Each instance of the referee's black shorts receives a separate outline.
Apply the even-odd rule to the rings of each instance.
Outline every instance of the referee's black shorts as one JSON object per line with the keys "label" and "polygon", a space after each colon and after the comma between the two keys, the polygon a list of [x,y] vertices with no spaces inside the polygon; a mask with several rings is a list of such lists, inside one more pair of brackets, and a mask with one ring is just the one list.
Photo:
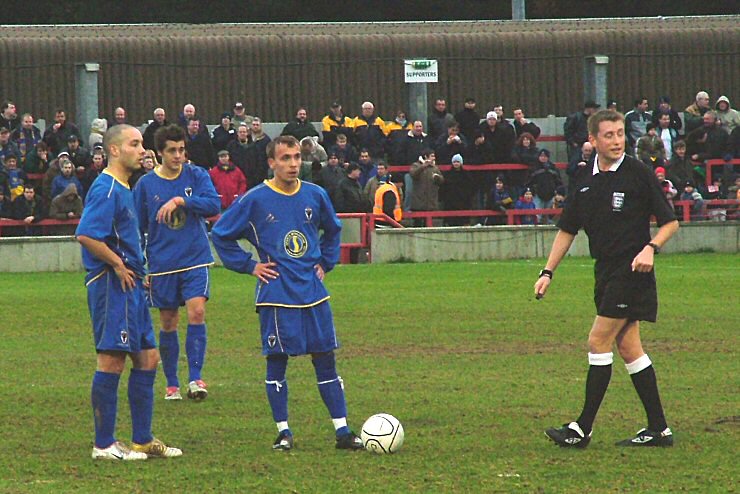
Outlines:
{"label": "referee's black shorts", "polygon": [[595,265],[595,279],[594,300],[598,316],[619,319],[640,320],[652,322],[656,321],[658,307],[656,281],[654,270],[647,273],[633,272],[631,268],[633,257],[612,259],[604,261],[597,261]]}

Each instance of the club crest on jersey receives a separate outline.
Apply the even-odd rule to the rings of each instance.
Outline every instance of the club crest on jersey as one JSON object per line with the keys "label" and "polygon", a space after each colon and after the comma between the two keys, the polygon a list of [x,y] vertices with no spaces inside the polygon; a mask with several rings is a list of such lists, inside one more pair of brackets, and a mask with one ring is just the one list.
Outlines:
{"label": "club crest on jersey", "polygon": [[277,340],[276,335],[272,334],[270,334],[267,339],[268,346],[272,349],[275,345]]}
{"label": "club crest on jersey", "polygon": [[193,191],[191,187],[186,187],[184,190],[184,192],[187,197],[191,197]]}
{"label": "club crest on jersey", "polygon": [[120,339],[123,344],[127,344],[128,342],[128,334],[126,330],[121,330],[120,335]]}
{"label": "club crest on jersey", "polygon": [[310,207],[306,207],[305,210],[305,214],[307,222],[311,222],[313,214],[312,208]]}
{"label": "club crest on jersey", "polygon": [[621,192],[614,192],[612,198],[612,210],[616,212],[621,212],[623,209],[625,193]]}
{"label": "club crest on jersey", "polygon": [[308,244],[307,239],[302,232],[295,230],[290,230],[284,238],[284,247],[286,252],[290,257],[299,258],[305,254],[308,248]]}
{"label": "club crest on jersey", "polygon": [[178,206],[172,213],[169,221],[167,224],[170,229],[174,230],[178,230],[182,229],[185,225],[187,216],[184,209]]}

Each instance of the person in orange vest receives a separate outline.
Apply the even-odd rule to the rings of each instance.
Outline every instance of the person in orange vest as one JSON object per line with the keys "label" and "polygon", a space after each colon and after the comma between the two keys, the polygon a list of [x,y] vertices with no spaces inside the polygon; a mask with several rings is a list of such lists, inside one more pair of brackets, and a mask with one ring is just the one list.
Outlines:
{"label": "person in orange vest", "polygon": [[[390,179],[390,174],[386,174],[379,178],[379,184],[375,192],[373,210],[373,214],[385,214],[393,219],[397,222],[401,221],[403,216],[402,211],[402,203],[400,194],[397,187]],[[381,220],[380,224],[385,224]]]}

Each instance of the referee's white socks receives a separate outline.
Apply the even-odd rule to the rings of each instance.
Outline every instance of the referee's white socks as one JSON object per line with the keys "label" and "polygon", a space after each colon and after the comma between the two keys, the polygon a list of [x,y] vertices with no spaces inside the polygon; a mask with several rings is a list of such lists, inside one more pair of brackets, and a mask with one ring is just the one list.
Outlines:
{"label": "referee's white socks", "polygon": [[626,363],[625,366],[629,374],[632,375],[640,372],[653,364],[647,354],[642,355],[642,356],[630,363]]}

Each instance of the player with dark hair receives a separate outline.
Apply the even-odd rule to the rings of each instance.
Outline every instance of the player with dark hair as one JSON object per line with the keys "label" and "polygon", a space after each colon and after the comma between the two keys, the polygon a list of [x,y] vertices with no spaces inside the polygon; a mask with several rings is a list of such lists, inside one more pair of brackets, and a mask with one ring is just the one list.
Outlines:
{"label": "player with dark hair", "polygon": [[[623,114],[610,110],[601,110],[588,119],[589,140],[597,152],[593,167],[581,167],[569,187],[570,191],[547,262],[534,287],[536,298],[545,296],[556,268],[567,252],[579,230],[583,227],[588,237],[591,256],[595,259],[595,300],[597,314],[589,335],[589,368],[586,381],[585,403],[579,418],[560,428],[549,428],[545,434],[561,447],[585,448],[590,442],[593,423],[611,378],[613,357],[612,348],[615,343],[647,414],[648,425],[632,438],[616,443],[621,446],[672,446],[673,438],[664,415],[652,362],[643,349],[640,337],[640,320],[655,322],[657,315],[657,293],[654,269],[654,257],[677,230],[678,223],[659,183],[651,169],[645,164],[625,155],[625,122]],[[655,236],[651,239],[650,224],[651,215],[655,217],[659,228]]]}
{"label": "player with dark hair", "polygon": [[[142,460],[152,457],[174,457],[183,455],[181,450],[167,446],[152,436],[153,388],[159,357],[144,292],[143,280],[145,271],[137,218],[128,181],[131,174],[140,167],[145,155],[140,132],[130,125],[116,125],[105,134],[103,142],[109,161],[108,166],[94,182],[86,197],[86,205],[75,235],[82,246],[82,258],[87,274],[85,278],[97,357],[97,367],[92,384],[91,400],[95,419],[95,442],[92,454],[93,459]],[[118,387],[128,354],[133,364],[128,384],[128,396],[131,412],[133,445],[132,449],[114,438],[116,422]]]}
{"label": "player with dark hair", "polygon": [[205,399],[208,393],[202,374],[207,344],[205,317],[205,305],[210,293],[209,268],[214,263],[204,219],[220,213],[220,199],[205,168],[186,163],[186,134],[180,126],[173,124],[158,129],[154,136],[155,147],[163,162],[154,171],[141,177],[134,190],[134,198],[143,239],[146,233],[145,250],[149,271],[149,303],[160,310],[160,350],[163,368],[167,381],[166,400],[182,400],[178,377],[179,341],[178,336],[179,306],[186,306],[188,322],[185,344],[189,370],[187,397],[197,400]]}
{"label": "player with dark hair", "polygon": [[[230,206],[213,228],[212,239],[220,258],[228,269],[257,277],[256,302],[261,328],[263,354],[267,356],[266,392],[279,433],[273,445],[274,450],[290,450],[293,446],[293,435],[288,425],[288,385],[285,377],[289,356],[311,354],[320,393],[332,419],[336,432],[336,447],[340,449],[363,449],[362,441],[347,426],[347,411],[342,380],[337,374],[334,351],[338,346],[331,310],[328,301],[329,295],[323,283],[324,276],[338,263],[341,226],[326,192],[320,187],[297,179],[302,162],[298,140],[291,136],[281,136],[269,143],[267,150],[268,164],[275,174],[273,178],[250,190]],[[245,238],[255,246],[260,260],[255,260],[237,244],[237,240]]]}

